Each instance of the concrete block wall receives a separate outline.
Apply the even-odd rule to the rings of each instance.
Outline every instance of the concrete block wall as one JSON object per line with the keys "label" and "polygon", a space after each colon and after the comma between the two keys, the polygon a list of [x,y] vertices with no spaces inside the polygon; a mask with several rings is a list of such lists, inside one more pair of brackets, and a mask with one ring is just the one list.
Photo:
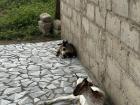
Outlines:
{"label": "concrete block wall", "polygon": [[77,49],[79,57],[81,61],[98,81],[99,83],[106,91],[115,105],[140,105],[140,0],[61,0],[61,9],[62,31],[62,35],[63,39],[67,39],[75,45]]}

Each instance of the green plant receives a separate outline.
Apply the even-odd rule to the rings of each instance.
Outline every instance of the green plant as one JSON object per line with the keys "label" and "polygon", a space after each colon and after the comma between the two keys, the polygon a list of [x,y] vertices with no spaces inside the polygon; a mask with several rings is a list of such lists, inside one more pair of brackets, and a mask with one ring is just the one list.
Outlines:
{"label": "green plant", "polygon": [[[38,29],[38,23],[39,15],[44,12],[48,12],[50,14],[54,17],[55,4],[55,0],[2,0],[0,2],[0,10],[4,11],[5,13],[4,15],[0,17],[0,39],[31,39],[40,33]],[[4,5],[8,5],[8,3],[10,2],[12,4],[7,7],[4,6]],[[6,1],[10,1],[8,2]],[[2,5],[3,5],[2,7],[1,6]]]}

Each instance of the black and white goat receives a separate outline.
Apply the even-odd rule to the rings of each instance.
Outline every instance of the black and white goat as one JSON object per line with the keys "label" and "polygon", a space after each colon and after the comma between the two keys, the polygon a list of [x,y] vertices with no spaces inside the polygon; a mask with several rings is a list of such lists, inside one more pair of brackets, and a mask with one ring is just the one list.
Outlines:
{"label": "black and white goat", "polygon": [[[80,78],[77,80],[77,84],[74,90],[72,95],[64,96],[59,97],[45,102],[45,104],[45,105],[53,105],[53,103],[56,103],[62,101],[66,101],[79,100],[80,105],[104,105],[105,98],[105,94],[103,90],[102,90],[96,86],[92,85],[94,84],[90,82],[86,79],[88,78]],[[69,104],[64,104],[67,105],[71,105]],[[40,105],[44,105],[44,104],[40,104]]]}
{"label": "black and white goat", "polygon": [[74,90],[73,95],[76,96],[80,96],[79,99],[81,105],[104,105],[105,98],[105,94],[103,90],[102,90],[96,86],[92,85],[94,84],[92,83],[87,80],[87,78],[79,78],[77,81],[77,85],[75,89]]}

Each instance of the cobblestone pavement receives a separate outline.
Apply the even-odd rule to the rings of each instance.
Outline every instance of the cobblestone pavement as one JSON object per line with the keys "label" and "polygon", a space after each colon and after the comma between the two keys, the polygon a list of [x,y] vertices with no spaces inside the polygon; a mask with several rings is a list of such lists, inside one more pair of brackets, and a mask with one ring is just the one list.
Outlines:
{"label": "cobblestone pavement", "polygon": [[35,105],[36,102],[41,101],[39,102],[46,100],[65,95],[71,94],[75,85],[76,77],[73,76],[74,73],[77,73],[77,75],[82,76],[86,76],[85,69],[80,63],[78,59],[63,59],[55,57],[58,46],[56,45],[61,42],[59,41],[51,41],[53,42],[31,43],[23,44],[1,45],[0,46],[0,105]]}

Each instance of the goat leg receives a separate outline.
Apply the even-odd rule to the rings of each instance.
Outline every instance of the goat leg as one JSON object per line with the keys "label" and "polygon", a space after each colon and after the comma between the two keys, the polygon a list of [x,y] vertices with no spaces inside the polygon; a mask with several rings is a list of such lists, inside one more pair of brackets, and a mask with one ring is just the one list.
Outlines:
{"label": "goat leg", "polygon": [[[67,96],[63,96],[50,100],[46,101],[43,103],[42,104],[38,104],[39,105],[48,105],[62,101],[66,101],[79,100],[79,96],[69,95]],[[37,105],[37,104],[36,104],[36,105]]]}

